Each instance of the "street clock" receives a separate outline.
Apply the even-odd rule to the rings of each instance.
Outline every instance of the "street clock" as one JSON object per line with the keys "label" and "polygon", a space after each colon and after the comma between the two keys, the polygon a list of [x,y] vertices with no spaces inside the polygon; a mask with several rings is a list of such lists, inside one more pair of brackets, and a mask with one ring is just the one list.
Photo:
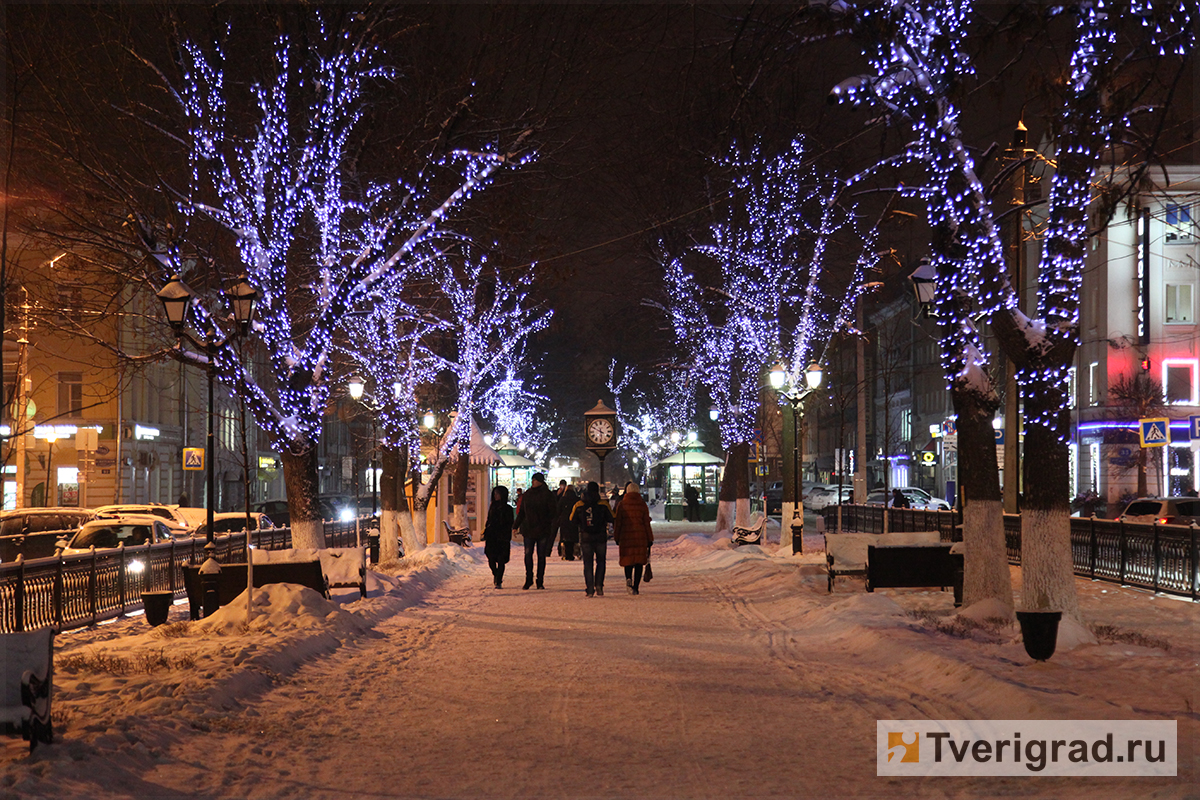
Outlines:
{"label": "street clock", "polygon": [[601,484],[604,479],[604,459],[611,452],[616,449],[619,432],[615,411],[604,404],[601,399],[594,408],[585,413],[584,428],[585,447],[600,459]]}

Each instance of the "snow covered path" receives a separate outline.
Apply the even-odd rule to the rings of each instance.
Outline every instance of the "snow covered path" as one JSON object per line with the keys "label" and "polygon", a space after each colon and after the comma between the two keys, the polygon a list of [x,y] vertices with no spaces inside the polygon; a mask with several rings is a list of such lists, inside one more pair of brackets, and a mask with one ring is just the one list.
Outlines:
{"label": "snow covered path", "polygon": [[[855,581],[827,596],[817,553],[796,559],[688,536],[655,548],[655,578],[636,598],[628,594],[612,547],[606,598],[585,598],[579,562],[550,561],[545,591],[520,590],[521,564],[515,558],[504,591],[492,590],[486,565],[472,559],[404,612],[382,615],[372,631],[315,654],[296,670],[236,693],[236,699],[184,723],[151,716],[88,741],[40,749],[15,786],[23,796],[244,797],[697,797],[1034,796],[1183,797],[1194,791],[1197,761],[1196,606],[1083,582],[1085,609],[1169,637],[1171,650],[1129,645],[1090,645],[1032,665],[1012,632],[978,631],[963,638],[937,630],[933,621],[952,611],[949,593],[913,591],[867,595]],[[879,719],[1179,718],[1180,777],[1172,779],[876,778],[875,721]]]}

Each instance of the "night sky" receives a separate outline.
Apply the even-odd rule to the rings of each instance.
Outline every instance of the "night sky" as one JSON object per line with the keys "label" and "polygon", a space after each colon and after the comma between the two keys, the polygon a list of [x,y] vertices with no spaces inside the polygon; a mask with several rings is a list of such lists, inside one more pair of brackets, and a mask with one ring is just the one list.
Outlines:
{"label": "night sky", "polygon": [[[824,36],[820,25],[804,22],[793,4],[468,6],[451,5],[326,6],[327,13],[379,15],[380,40],[402,77],[379,95],[364,152],[383,170],[412,168],[434,150],[508,142],[529,129],[537,161],[506,176],[470,206],[459,224],[509,266],[538,263],[536,291],[555,311],[554,323],[534,341],[533,354],[554,408],[573,439],[583,412],[602,397],[610,359],[658,370],[675,358],[660,315],[643,303],[660,292],[660,254],[680,251],[705,233],[711,197],[720,194],[710,160],[736,143],[759,137],[768,151],[803,133],[828,170],[850,171],[897,146],[896,133],[864,128],[865,114],[825,103],[830,87],[863,67],[851,42]],[[154,155],[151,135],[132,145],[120,138],[129,123],[112,112],[118,104],[161,104],[153,76],[127,49],[168,64],[171,36],[210,37],[231,23],[230,54],[243,81],[267,61],[274,30],[305,31],[305,14],[295,7],[247,4],[74,6],[8,3],[3,14],[10,47],[6,86],[10,110],[15,86],[23,90],[17,109],[48,120],[61,113],[94,139],[95,148],[170,177],[170,164]],[[973,145],[1006,144],[1023,106],[1034,143],[1042,129],[1029,97],[1062,66],[1047,50],[1015,46],[1020,36],[997,34],[978,49],[982,64],[996,64],[962,100]],[[49,167],[19,176],[29,194],[72,193],[73,181]],[[884,239],[905,261],[921,255],[923,233],[909,226],[885,231]],[[1006,6],[990,4],[984,11],[1001,18]],[[39,94],[55,96],[57,111]]]}

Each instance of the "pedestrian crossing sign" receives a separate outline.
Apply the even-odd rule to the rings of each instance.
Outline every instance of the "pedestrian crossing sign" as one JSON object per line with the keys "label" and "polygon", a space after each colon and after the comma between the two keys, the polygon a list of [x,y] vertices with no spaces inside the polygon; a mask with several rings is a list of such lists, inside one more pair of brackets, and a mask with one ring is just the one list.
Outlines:
{"label": "pedestrian crossing sign", "polygon": [[205,467],[204,459],[205,453],[204,448],[187,447],[183,449],[183,470],[203,471]]}
{"label": "pedestrian crossing sign", "polygon": [[1139,429],[1142,448],[1166,446],[1169,442],[1169,418],[1147,418],[1139,420]]}

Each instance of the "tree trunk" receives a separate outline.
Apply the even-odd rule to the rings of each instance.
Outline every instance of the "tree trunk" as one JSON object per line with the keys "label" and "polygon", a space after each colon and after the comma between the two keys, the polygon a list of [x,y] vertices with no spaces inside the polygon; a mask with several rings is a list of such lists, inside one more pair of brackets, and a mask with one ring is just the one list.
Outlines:
{"label": "tree trunk", "polygon": [[469,451],[460,450],[455,461],[455,468],[453,474],[453,490],[451,494],[450,526],[456,530],[466,530],[469,524],[467,512],[467,493],[469,478]]}
{"label": "tree trunk", "polygon": [[379,559],[381,563],[399,558],[399,505],[403,500],[403,470],[406,465],[401,459],[400,448],[393,445],[381,445],[381,465],[380,492],[381,507]]}
{"label": "tree trunk", "polygon": [[737,443],[728,448],[726,464],[720,489],[717,519],[715,528],[717,532],[732,531],[733,526],[747,527],[749,520],[749,476],[748,467],[749,443]]}
{"label": "tree trunk", "polygon": [[281,451],[281,458],[287,495],[293,548],[322,549],[326,547],[323,524],[317,499],[319,493],[317,448],[311,446],[297,454],[284,446]]}
{"label": "tree trunk", "polygon": [[962,488],[964,567],[963,605],[969,606],[987,599],[997,599],[1008,609],[1010,618],[1013,605],[1012,584],[1007,560],[1003,522],[1003,509],[992,419],[999,403],[994,394],[986,397],[956,386],[951,394],[957,418],[959,470],[958,477]]}
{"label": "tree trunk", "polygon": [[1148,497],[1147,456],[1148,452],[1146,448],[1139,447],[1137,459],[1137,497]]}
{"label": "tree trunk", "polygon": [[[419,486],[416,490],[413,500],[413,517],[417,540],[421,541],[421,549],[428,543],[427,518],[427,509],[436,489],[437,485],[450,461],[444,456],[439,456],[438,461],[434,464],[428,483]],[[436,536],[435,541],[446,541],[439,532]],[[414,483],[414,489],[418,485]]]}
{"label": "tree trunk", "polygon": [[[1025,437],[1025,462],[1036,466],[1038,479],[1026,482],[1026,495],[1022,507],[1022,605],[1028,610],[1059,611],[1081,623],[1070,542],[1069,466],[1070,454],[1066,439],[1059,432],[1070,432],[1070,416],[1063,397],[1066,385],[1045,379],[1026,387],[1025,399],[1026,419],[1035,422],[1027,426]],[[1036,424],[1040,420],[1052,420],[1052,424]]]}

